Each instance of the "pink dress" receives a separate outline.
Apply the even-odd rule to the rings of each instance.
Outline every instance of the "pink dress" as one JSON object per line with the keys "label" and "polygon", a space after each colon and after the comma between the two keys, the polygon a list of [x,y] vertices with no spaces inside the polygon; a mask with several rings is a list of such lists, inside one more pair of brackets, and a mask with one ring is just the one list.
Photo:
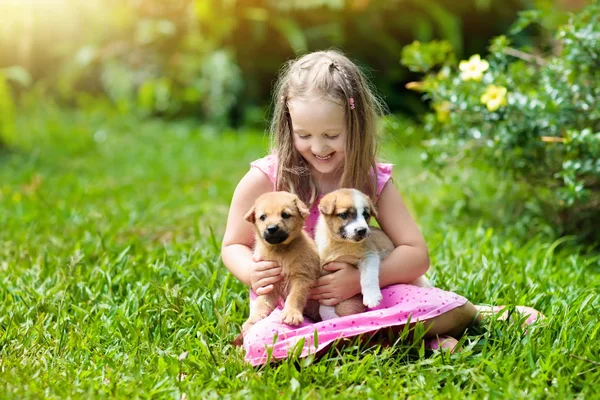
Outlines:
{"label": "pink dress", "polygon": [[[272,360],[286,358],[300,341],[304,341],[300,358],[324,350],[336,340],[368,333],[373,333],[381,329],[404,325],[408,322],[424,321],[440,315],[465,304],[468,300],[456,294],[435,288],[423,288],[406,284],[399,284],[382,288],[383,299],[377,307],[369,309],[363,313],[315,323],[307,318],[300,326],[293,327],[280,322],[282,307],[275,309],[270,316],[260,321],[250,328],[244,336],[243,346],[246,352],[245,360],[254,366],[264,364],[267,360],[270,351]],[[252,168],[257,168],[266,174],[275,186],[277,167],[277,159],[275,155],[270,155],[250,163]],[[386,182],[391,179],[392,165],[380,163],[377,167],[377,196],[379,196]],[[313,237],[318,214],[317,200],[305,225],[305,230]],[[257,297],[251,291],[251,301]],[[315,344],[315,330],[318,338]]]}

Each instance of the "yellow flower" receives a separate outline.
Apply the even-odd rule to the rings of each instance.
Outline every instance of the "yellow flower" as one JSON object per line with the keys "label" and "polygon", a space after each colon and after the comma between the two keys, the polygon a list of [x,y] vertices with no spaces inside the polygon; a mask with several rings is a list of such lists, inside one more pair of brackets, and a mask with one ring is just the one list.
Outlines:
{"label": "yellow flower", "polygon": [[485,91],[481,97],[481,103],[485,104],[488,110],[492,112],[498,110],[502,106],[507,106],[506,94],[507,96],[507,88],[500,86],[492,85],[488,85]]}
{"label": "yellow flower", "polygon": [[482,77],[484,72],[489,68],[489,63],[485,60],[481,60],[480,55],[475,54],[467,61],[464,60],[459,63],[459,68],[461,72],[461,79],[465,80],[473,80],[480,81]]}
{"label": "yellow flower", "polygon": [[438,121],[442,123],[446,123],[449,119],[451,102],[446,101],[440,104],[434,104],[433,107],[436,112],[436,116]]}

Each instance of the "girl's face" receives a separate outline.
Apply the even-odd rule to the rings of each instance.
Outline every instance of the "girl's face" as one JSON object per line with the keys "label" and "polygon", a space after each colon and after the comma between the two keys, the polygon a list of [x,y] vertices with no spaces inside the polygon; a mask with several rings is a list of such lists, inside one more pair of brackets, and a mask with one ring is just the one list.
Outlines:
{"label": "girl's face", "polygon": [[345,147],[347,132],[345,111],[342,106],[330,100],[320,98],[315,100],[291,99],[288,103],[292,124],[294,145],[296,149],[316,172],[322,175],[328,175],[341,171],[345,160]]}

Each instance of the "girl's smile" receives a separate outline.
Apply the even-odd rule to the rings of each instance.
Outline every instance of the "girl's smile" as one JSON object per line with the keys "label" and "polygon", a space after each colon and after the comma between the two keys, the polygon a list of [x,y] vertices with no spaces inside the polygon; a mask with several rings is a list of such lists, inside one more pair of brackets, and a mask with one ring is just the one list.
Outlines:
{"label": "girl's smile", "polygon": [[322,157],[318,155],[315,155],[316,158],[321,162],[326,162],[330,160],[333,155],[333,153],[330,154],[326,156]]}

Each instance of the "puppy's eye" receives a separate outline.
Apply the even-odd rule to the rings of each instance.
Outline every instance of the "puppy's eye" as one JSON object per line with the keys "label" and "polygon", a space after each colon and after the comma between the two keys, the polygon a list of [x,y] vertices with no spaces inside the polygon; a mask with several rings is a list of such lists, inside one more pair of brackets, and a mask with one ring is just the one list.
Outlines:
{"label": "puppy's eye", "polygon": [[345,220],[349,217],[349,213],[348,212],[345,212],[341,213],[337,214],[337,215],[340,219]]}
{"label": "puppy's eye", "polygon": [[285,212],[284,211],[281,215],[282,218],[284,219],[288,219],[292,216],[291,215]]}
{"label": "puppy's eye", "polygon": [[370,216],[369,212],[365,211],[363,214],[364,219],[367,220],[371,217]]}
{"label": "puppy's eye", "polygon": [[266,215],[264,214],[263,214],[258,218],[262,221],[264,221],[266,219]]}

